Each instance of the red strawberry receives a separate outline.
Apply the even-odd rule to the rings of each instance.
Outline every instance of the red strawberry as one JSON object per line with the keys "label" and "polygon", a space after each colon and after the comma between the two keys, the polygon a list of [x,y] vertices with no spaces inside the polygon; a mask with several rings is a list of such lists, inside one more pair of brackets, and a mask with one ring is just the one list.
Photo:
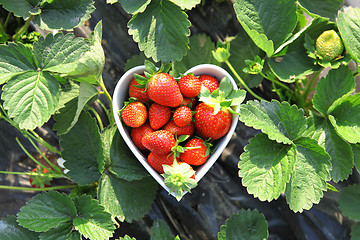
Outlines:
{"label": "red strawberry", "polygon": [[219,88],[219,84],[218,80],[214,77],[209,75],[200,75],[199,78],[200,81],[202,86],[207,87],[205,88],[209,89],[210,93],[212,93],[215,89]]}
{"label": "red strawberry", "polygon": [[199,79],[196,76],[192,75],[187,75],[182,77],[181,77],[178,82],[179,86],[181,92],[184,97],[195,97],[200,93],[201,87],[201,83]]}
{"label": "red strawberry", "polygon": [[154,64],[146,60],[145,65],[147,71],[143,74],[147,77],[143,77],[135,73],[135,78],[142,86],[146,87],[149,98],[155,102],[161,105],[172,107],[177,107],[182,103],[183,99],[179,86],[176,80],[170,75],[166,73],[166,67],[168,71],[170,65],[165,66],[163,65],[158,71]]}
{"label": "red strawberry", "polygon": [[190,124],[183,127],[180,127],[175,124],[174,120],[170,120],[163,128],[163,129],[168,131],[172,133],[174,136],[187,135],[193,135],[195,131],[195,127],[193,122],[190,122]]}
{"label": "red strawberry", "polygon": [[137,102],[132,102],[126,105],[125,106],[121,111],[121,115],[122,119],[127,126],[132,127],[139,127],[144,124],[147,118],[147,110],[145,106],[145,105],[140,102],[136,101]]}
{"label": "red strawberry", "polygon": [[211,144],[204,140],[199,138],[193,138],[188,141],[184,146],[185,150],[184,152],[180,154],[180,158],[182,161],[187,163],[191,165],[195,165],[198,166],[204,164],[208,158],[209,157]]}
{"label": "red strawberry", "polygon": [[195,110],[196,112],[194,117],[195,121],[194,120],[196,130],[199,135],[200,136],[205,139],[211,138],[211,140],[215,140],[220,138],[226,134],[229,131],[232,119],[231,113],[225,108],[220,110],[218,113],[214,114],[214,107],[211,106],[204,103],[200,103]]}
{"label": "red strawberry", "polygon": [[146,103],[150,103],[150,100],[146,91],[145,92],[145,87],[140,88],[135,86],[140,86],[140,84],[134,78],[131,82],[129,86],[129,96],[137,99],[138,101]]}
{"label": "red strawberry", "polygon": [[131,138],[136,146],[141,150],[146,150],[142,143],[142,139],[145,135],[149,133],[154,132],[154,129],[152,129],[148,122],[146,122],[141,126],[136,128],[132,128],[131,131]]}
{"label": "red strawberry", "polygon": [[154,130],[160,129],[162,127],[170,120],[171,116],[171,110],[169,107],[165,106],[155,103],[154,103],[150,106],[149,110],[149,114],[148,112],[150,125]]}
{"label": "red strawberry", "polygon": [[176,125],[180,127],[183,127],[187,125],[191,122],[192,118],[192,112],[190,108],[186,106],[181,106],[175,110],[173,115],[173,119]]}
{"label": "red strawberry", "polygon": [[160,130],[152,132],[146,135],[142,138],[142,144],[149,150],[159,155],[166,155],[170,153],[172,149],[176,144],[175,138],[173,134],[170,132],[166,130]]}
{"label": "red strawberry", "polygon": [[[50,182],[52,178],[47,176],[44,176],[37,175],[33,176],[30,176],[29,181],[31,187],[35,188],[50,187]],[[34,168],[32,171],[32,172],[40,174],[43,174],[48,173],[48,170],[44,168]]]}
{"label": "red strawberry", "polygon": [[174,160],[174,158],[173,154],[167,155],[159,155],[153,152],[150,152],[149,156],[148,154],[148,162],[151,167],[159,173],[161,174],[164,173],[163,166],[164,165],[172,165]]}

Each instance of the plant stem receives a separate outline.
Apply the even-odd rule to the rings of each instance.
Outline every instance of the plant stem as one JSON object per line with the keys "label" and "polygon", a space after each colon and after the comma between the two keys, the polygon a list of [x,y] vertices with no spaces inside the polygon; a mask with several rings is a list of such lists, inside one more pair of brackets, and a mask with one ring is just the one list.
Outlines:
{"label": "plant stem", "polygon": [[4,26],[4,29],[8,28],[7,27],[7,25],[9,21],[11,14],[11,12],[9,12],[3,26]]}
{"label": "plant stem", "polygon": [[266,79],[274,83],[287,90],[294,92],[295,91],[291,89],[286,85],[275,79],[272,79],[265,75],[264,73],[260,72],[260,75],[264,77]]}
{"label": "plant stem", "polygon": [[19,175],[37,176],[48,176],[54,178],[61,178],[65,176],[64,174],[59,174],[55,173],[55,174],[44,173],[28,172],[18,172],[4,171],[0,171],[0,174],[4,174]]}
{"label": "plant stem", "polygon": [[52,152],[60,155],[61,153],[61,152],[52,146],[48,143],[35,132],[36,131],[31,130],[27,133],[29,133],[31,137],[48,149],[48,150]]}
{"label": "plant stem", "polygon": [[32,14],[26,21],[25,23],[19,31],[12,36],[12,38],[15,42],[16,41],[20,38],[20,36],[26,32],[30,24],[30,23],[34,16]]}
{"label": "plant stem", "polygon": [[78,185],[66,185],[50,187],[39,188],[25,187],[10,186],[0,185],[0,189],[18,190],[25,191],[47,191],[51,190],[68,189],[74,188]]}
{"label": "plant stem", "polygon": [[109,121],[110,121],[111,118],[110,113],[110,112],[105,106],[99,99],[95,100],[97,101],[104,111]]}
{"label": "plant stem", "polygon": [[[102,76],[99,77],[101,78],[97,80],[97,81],[103,92],[101,93],[104,94],[106,96],[109,102],[110,107],[112,107],[112,98],[107,90],[103,80],[102,77]],[[113,124],[115,122],[114,118],[112,114],[110,114],[109,119],[110,124]]]}
{"label": "plant stem", "polygon": [[250,89],[242,79],[236,71],[228,60],[225,61],[225,62],[230,69],[238,80],[238,81],[240,84],[242,86],[253,96],[257,99],[261,101],[261,100],[265,100],[263,98],[259,96]]}
{"label": "plant stem", "polygon": [[315,81],[319,75],[321,73],[322,69],[317,72],[316,72],[312,78],[309,82],[305,90],[302,95],[303,100],[306,102],[306,100],[308,97],[308,96],[313,89],[312,88],[313,85]]}
{"label": "plant stem", "polygon": [[94,108],[90,108],[90,111],[93,113],[97,120],[101,131],[104,129],[104,126],[100,116],[95,110]]}

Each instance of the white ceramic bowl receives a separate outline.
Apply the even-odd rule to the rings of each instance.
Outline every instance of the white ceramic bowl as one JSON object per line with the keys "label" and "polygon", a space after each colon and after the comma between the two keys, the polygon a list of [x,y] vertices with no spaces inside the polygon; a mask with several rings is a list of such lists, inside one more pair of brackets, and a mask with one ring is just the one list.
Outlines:
{"label": "white ceramic bowl", "polygon": [[[150,166],[147,161],[147,156],[140,151],[131,140],[130,133],[127,128],[120,119],[118,112],[123,106],[123,103],[129,98],[128,91],[129,84],[134,77],[134,73],[143,74],[145,70],[145,66],[141,65],[133,68],[127,71],[119,80],[115,88],[113,96],[113,114],[118,128],[122,137],[136,157],[150,174],[165,190],[169,192],[169,188],[165,185],[163,177]],[[199,182],[204,175],[208,172],[211,167],[219,157],[229,142],[236,127],[238,120],[238,116],[233,113],[231,127],[226,135],[214,143],[213,149],[217,149],[202,166],[196,168],[195,180]],[[185,74],[192,73],[196,76],[207,74],[216,77],[219,81],[226,76],[230,79],[234,89],[237,90],[238,88],[232,76],[224,69],[218,66],[210,64],[201,64],[189,69]],[[239,106],[235,110],[237,113],[239,110]]]}

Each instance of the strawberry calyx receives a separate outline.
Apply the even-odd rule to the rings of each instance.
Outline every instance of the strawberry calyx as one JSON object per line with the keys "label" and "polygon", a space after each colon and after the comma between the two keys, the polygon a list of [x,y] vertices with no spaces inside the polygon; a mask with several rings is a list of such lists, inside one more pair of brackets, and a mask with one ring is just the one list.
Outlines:
{"label": "strawberry calyx", "polygon": [[210,92],[207,88],[202,86],[199,96],[199,101],[203,102],[208,105],[214,108],[214,116],[221,110],[227,110],[235,114],[240,114],[233,110],[233,107],[240,105],[243,101],[245,99],[246,91],[241,89],[234,90],[229,78],[225,76],[220,82],[219,88],[210,93]]}
{"label": "strawberry calyx", "polygon": [[171,64],[162,64],[160,68],[158,70],[157,67],[153,63],[147,60],[145,60],[144,64],[146,70],[143,75],[140,75],[135,73],[134,76],[135,80],[137,81],[139,85],[137,85],[134,87],[141,88],[145,88],[144,92],[145,91],[147,90],[147,87],[153,76],[159,73],[165,73],[169,71],[171,67]]}
{"label": "strawberry calyx", "polygon": [[31,186],[34,188],[39,188],[50,187],[50,182],[51,182],[53,178],[51,177],[50,176],[48,170],[43,168],[34,168],[32,171],[32,175],[30,175],[29,181]]}
{"label": "strawberry calyx", "polygon": [[179,202],[182,198],[183,194],[184,191],[191,192],[191,189],[195,188],[197,185],[197,183],[194,177],[195,172],[189,164],[183,162],[179,163],[175,160],[174,161],[172,165],[172,166],[167,165],[163,165],[164,172],[162,175],[164,178],[165,185],[169,188],[169,193],[175,192],[175,197]]}

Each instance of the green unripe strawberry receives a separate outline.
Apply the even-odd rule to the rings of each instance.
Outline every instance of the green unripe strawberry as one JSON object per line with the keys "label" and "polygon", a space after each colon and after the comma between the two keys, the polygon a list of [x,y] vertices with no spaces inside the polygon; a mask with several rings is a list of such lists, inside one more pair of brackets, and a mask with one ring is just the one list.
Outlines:
{"label": "green unripe strawberry", "polygon": [[344,48],[344,46],[341,39],[337,33],[333,30],[327,30],[329,31],[325,31],[317,38],[316,43],[316,50],[318,54],[324,58],[328,58],[332,60],[333,59],[338,56],[343,52]]}

